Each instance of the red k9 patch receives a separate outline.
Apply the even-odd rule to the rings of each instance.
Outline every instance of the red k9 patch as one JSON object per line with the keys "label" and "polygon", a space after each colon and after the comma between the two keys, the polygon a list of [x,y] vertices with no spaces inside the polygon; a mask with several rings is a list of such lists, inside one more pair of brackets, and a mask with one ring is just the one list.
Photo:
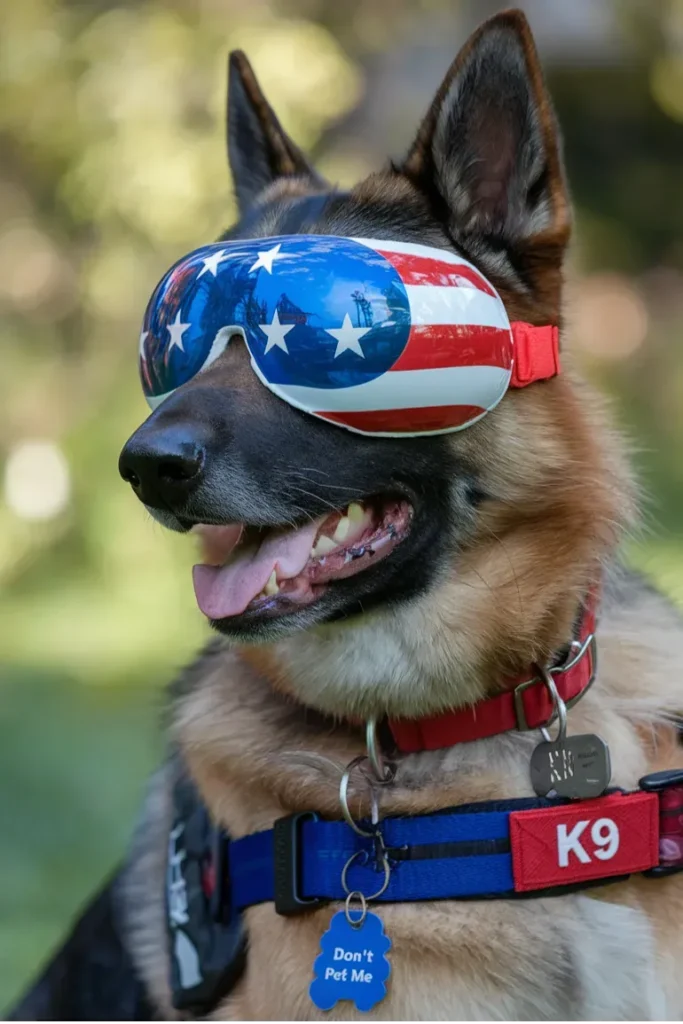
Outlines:
{"label": "red k9 patch", "polygon": [[563,885],[646,870],[659,864],[658,797],[653,793],[640,792],[631,794],[616,794],[574,804],[511,813],[509,820],[515,891],[521,892]]}

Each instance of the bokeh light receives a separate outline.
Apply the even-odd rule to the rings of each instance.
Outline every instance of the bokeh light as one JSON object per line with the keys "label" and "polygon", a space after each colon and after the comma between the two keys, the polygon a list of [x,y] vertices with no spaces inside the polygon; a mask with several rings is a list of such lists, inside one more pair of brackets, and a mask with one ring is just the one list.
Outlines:
{"label": "bokeh light", "polygon": [[645,342],[649,325],[649,316],[646,304],[634,285],[623,276],[612,274],[596,274],[584,279],[575,290],[571,311],[572,337],[583,350],[595,357],[606,360],[621,360],[631,355]]}
{"label": "bokeh light", "polygon": [[71,487],[68,463],[63,453],[53,441],[23,441],[11,449],[6,461],[4,475],[4,496],[10,510],[19,517],[26,520],[41,520],[52,519],[64,511],[68,505]]}

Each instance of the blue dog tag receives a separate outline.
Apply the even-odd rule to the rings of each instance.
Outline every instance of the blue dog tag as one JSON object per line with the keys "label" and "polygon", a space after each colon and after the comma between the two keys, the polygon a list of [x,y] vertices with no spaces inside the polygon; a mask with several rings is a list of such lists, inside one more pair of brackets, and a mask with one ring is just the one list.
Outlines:
{"label": "blue dog tag", "polygon": [[385,955],[391,947],[391,940],[385,935],[383,923],[375,914],[367,912],[360,926],[354,927],[348,921],[344,911],[340,911],[332,918],[329,929],[321,938],[321,952],[314,963],[314,977],[309,990],[312,1001],[320,1009],[326,1011],[332,1009],[339,1000],[353,1000],[358,1011],[367,1012],[386,996],[386,982],[390,974],[391,966]]}

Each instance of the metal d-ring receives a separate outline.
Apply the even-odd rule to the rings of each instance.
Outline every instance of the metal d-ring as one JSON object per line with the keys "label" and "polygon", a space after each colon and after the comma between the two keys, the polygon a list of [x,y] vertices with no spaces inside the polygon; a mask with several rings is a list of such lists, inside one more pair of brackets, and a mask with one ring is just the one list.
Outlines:
{"label": "metal d-ring", "polygon": [[[561,742],[565,740],[567,729],[567,708],[565,703],[559,693],[551,672],[547,667],[539,665],[538,670],[551,696],[553,703],[553,714],[547,724],[549,725],[557,719],[558,725],[558,733],[554,742]],[[542,726],[540,730],[543,737],[546,742],[551,742],[550,734],[548,730],[547,726]]]}
{"label": "metal d-ring", "polygon": [[369,718],[366,724],[366,740],[367,758],[374,773],[377,783],[382,784],[388,784],[393,780],[395,769],[384,760],[377,737],[376,718]]}
{"label": "metal d-ring", "polygon": [[379,807],[374,785],[366,776],[366,780],[370,788],[371,806],[371,821],[374,829],[369,831],[360,827],[353,818],[348,805],[348,786],[352,771],[368,759],[364,755],[360,755],[350,762],[343,773],[340,784],[339,795],[340,804],[344,819],[351,828],[359,835],[366,838],[374,838],[377,832],[377,826],[379,819]]}

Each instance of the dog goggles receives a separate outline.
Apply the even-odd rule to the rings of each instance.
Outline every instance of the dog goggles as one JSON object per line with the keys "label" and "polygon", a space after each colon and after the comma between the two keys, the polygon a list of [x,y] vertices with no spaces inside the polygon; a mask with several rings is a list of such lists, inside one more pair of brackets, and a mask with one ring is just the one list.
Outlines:
{"label": "dog goggles", "polygon": [[502,300],[490,282],[471,263],[448,251],[410,243],[325,236],[292,235],[243,241],[219,242],[199,248],[176,263],[158,284],[147,308],[139,345],[140,370],[145,396],[152,409],[219,357],[235,333],[243,336],[254,371],[266,387],[293,407],[353,431],[374,436],[417,436],[465,429],[495,407],[510,387],[521,387],[559,373],[558,329],[510,322]]}

